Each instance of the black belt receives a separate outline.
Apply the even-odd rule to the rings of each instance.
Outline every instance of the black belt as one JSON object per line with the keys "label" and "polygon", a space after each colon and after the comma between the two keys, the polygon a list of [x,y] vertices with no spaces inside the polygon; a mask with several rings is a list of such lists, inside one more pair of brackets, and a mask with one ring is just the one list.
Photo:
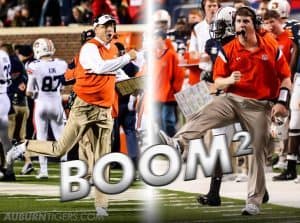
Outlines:
{"label": "black belt", "polygon": [[7,80],[4,80],[0,79],[0,84],[6,84],[7,82]]}

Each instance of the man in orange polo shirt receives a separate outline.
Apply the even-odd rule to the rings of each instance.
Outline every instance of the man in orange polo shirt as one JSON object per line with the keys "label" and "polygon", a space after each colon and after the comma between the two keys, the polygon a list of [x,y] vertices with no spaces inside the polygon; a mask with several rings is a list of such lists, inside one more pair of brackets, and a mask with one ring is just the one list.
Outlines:
{"label": "man in orange polo shirt", "polygon": [[[103,15],[95,20],[93,24],[96,36],[83,45],[80,51],[79,58],[79,63],[76,69],[76,82],[73,89],[77,96],[71,109],[66,125],[62,134],[58,141],[47,141],[29,140],[24,143],[12,148],[7,155],[7,163],[13,166],[13,160],[20,156],[26,151],[26,156],[36,156],[40,155],[53,156],[61,156],[67,152],[82,138],[88,137],[92,148],[91,149],[94,153],[94,160],[88,160],[87,166],[93,165],[103,155],[110,152],[111,133],[113,124],[113,120],[111,114],[111,110],[115,96],[115,81],[116,71],[136,58],[136,51],[132,50],[122,56],[117,57],[117,48],[111,42],[116,31],[116,21],[111,15]],[[108,199],[106,195],[96,189],[95,192],[95,205],[98,216],[107,216]],[[88,134],[92,128],[93,134]],[[105,175],[108,178],[108,168]]]}
{"label": "man in orange polo shirt", "polygon": [[272,33],[277,41],[279,46],[283,53],[287,61],[290,65],[291,71],[295,70],[295,68],[297,60],[297,47],[296,43],[293,42],[293,34],[290,30],[286,29],[283,28],[283,23],[280,16],[279,12],[275,10],[267,10],[265,13],[263,18],[264,22],[264,28],[268,31]]}
{"label": "man in orange polo shirt", "polygon": [[153,83],[155,83],[153,87],[154,102],[155,112],[154,116],[160,127],[162,129],[170,136],[173,136],[176,132],[176,122],[177,124],[176,112],[177,104],[175,100],[175,94],[180,91],[184,80],[184,73],[181,67],[178,66],[179,61],[176,53],[165,43],[166,35],[164,31],[159,30],[154,33],[154,43],[155,47],[154,58],[154,68]]}
{"label": "man in orange polo shirt", "polygon": [[[189,141],[193,139],[200,139],[207,130],[220,127],[238,122],[250,133],[252,139],[253,153],[250,165],[248,187],[248,195],[245,208],[242,209],[242,215],[257,215],[260,211],[260,207],[266,189],[264,169],[265,165],[265,150],[269,135],[268,131],[270,123],[271,117],[287,115],[288,97],[291,86],[289,66],[277,45],[271,40],[269,35],[259,35],[258,22],[254,11],[247,7],[241,7],[236,13],[234,21],[235,29],[238,35],[236,38],[224,46],[224,53],[219,54],[214,67],[214,80],[217,88],[226,90],[227,94],[217,97],[201,111],[193,116],[180,130],[173,138],[168,137],[164,132],[160,131],[160,137],[163,142],[178,149],[188,149]],[[276,104],[272,107],[274,101]]]}

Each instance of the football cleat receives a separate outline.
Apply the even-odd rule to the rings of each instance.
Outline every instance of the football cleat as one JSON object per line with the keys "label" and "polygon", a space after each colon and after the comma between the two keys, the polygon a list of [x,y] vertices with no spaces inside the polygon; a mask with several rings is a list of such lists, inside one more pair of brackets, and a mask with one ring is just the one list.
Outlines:
{"label": "football cleat", "polygon": [[218,195],[214,196],[208,194],[206,195],[200,195],[196,198],[199,204],[211,206],[220,206],[221,204],[221,200],[219,196]]}
{"label": "football cleat", "polygon": [[16,178],[14,173],[10,173],[8,174],[6,169],[2,168],[0,168],[0,173],[2,177],[0,177],[0,181],[16,181]]}
{"label": "football cleat", "polygon": [[30,174],[33,170],[34,172],[34,169],[32,165],[32,163],[25,163],[25,164],[22,169],[21,171],[21,175],[23,175]]}
{"label": "football cleat", "polygon": [[290,171],[286,170],[284,171],[280,174],[276,176],[275,176],[272,178],[274,182],[275,181],[286,181],[293,180],[297,178],[297,173],[295,172]]}

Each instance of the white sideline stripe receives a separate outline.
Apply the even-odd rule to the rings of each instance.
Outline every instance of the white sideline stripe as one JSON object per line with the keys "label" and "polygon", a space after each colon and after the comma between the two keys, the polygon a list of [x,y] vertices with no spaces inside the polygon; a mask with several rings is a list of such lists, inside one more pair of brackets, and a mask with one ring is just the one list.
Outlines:
{"label": "white sideline stripe", "polygon": [[[48,171],[60,171],[60,167],[54,168],[56,167],[51,167],[49,168],[48,166]],[[39,170],[40,169],[39,164],[36,164],[36,166],[33,165],[34,170],[33,171]],[[22,167],[18,167],[21,168],[22,170]],[[16,168],[18,168],[17,166]]]}
{"label": "white sideline stripe", "polygon": [[[165,200],[165,203],[180,203],[184,204],[188,203],[191,204],[191,202],[195,204],[196,204],[200,205],[199,204],[195,199],[195,198],[191,200],[186,199],[182,198],[183,199],[179,199],[175,197],[174,197],[173,201],[172,199]],[[241,206],[241,207],[244,205],[231,205],[235,203],[231,202],[222,202],[223,206],[225,204],[227,205],[223,207],[226,208]],[[164,198],[160,199],[161,200]]]}
{"label": "white sideline stripe", "polygon": [[[223,202],[222,200],[222,204],[234,204],[235,203],[231,201],[227,201]],[[225,207],[231,206],[229,205]],[[233,206],[234,206],[235,205],[233,205]]]}
{"label": "white sideline stripe", "polygon": [[186,209],[190,210],[195,209],[199,209],[199,206],[194,206],[190,207],[185,207],[182,209]]}
{"label": "white sideline stripe", "polygon": [[8,199],[33,199],[29,196],[12,196]]}
{"label": "white sideline stripe", "polygon": [[[16,175],[16,177],[24,178],[29,177],[35,177],[36,175],[37,174],[33,174],[29,175]],[[48,175],[48,179],[51,178],[55,179],[60,178],[60,175]],[[44,180],[46,179],[41,179]],[[37,180],[39,180],[38,178]]]}
{"label": "white sideline stripe", "polygon": [[[60,201],[60,198],[36,198],[38,199],[34,199],[37,201]],[[74,202],[94,202],[93,199],[86,197],[88,198],[83,198],[83,200],[73,201]]]}
{"label": "white sideline stripe", "polygon": [[[241,214],[237,215],[241,218],[236,218],[230,219],[230,222],[246,222],[246,221],[248,222],[245,217],[241,217]],[[200,220],[191,220],[187,222],[191,223],[203,223],[204,221]],[[266,220],[270,218],[256,218],[259,216],[254,216],[255,220],[257,221],[262,220]],[[286,221],[282,221],[282,222],[291,223],[298,223],[300,222],[299,220],[295,221],[290,221],[290,219]],[[217,222],[228,222],[228,219],[218,219]],[[216,219],[212,220],[204,220],[206,221],[205,222],[209,223],[210,222],[215,223],[216,221]],[[295,217],[299,217],[297,216],[292,216]],[[235,214],[234,216],[236,216]]]}
{"label": "white sideline stripe", "polygon": [[175,196],[169,196],[162,195],[158,196],[154,196],[154,198],[159,197],[165,197],[169,199],[184,200],[195,200],[196,198],[196,196],[189,196],[185,197]]}
{"label": "white sideline stripe", "polygon": [[[49,170],[52,171],[60,171],[60,166],[56,166],[58,167],[48,167],[48,172]],[[111,173],[114,174],[118,174],[122,175],[123,173],[123,171],[117,170],[111,170]],[[35,162],[33,163],[37,165],[35,167],[33,164],[33,168],[35,169],[34,171],[39,169],[40,167],[39,168],[39,163],[37,162],[36,164]],[[18,167],[21,168],[23,167]]]}
{"label": "white sideline stripe", "polygon": [[[110,177],[110,180],[114,180],[119,181],[122,179],[120,178]],[[133,180],[133,182],[134,182],[134,181]]]}
{"label": "white sideline stripe", "polygon": [[[113,206],[131,205],[144,205],[144,202],[138,202],[140,201],[134,202],[126,202],[114,201],[110,201],[110,204]],[[72,202],[79,203],[94,203],[94,199],[83,199],[85,200],[80,200],[74,201]],[[58,198],[47,198],[43,199],[39,198],[40,199],[34,199],[37,201],[60,201],[60,199]]]}
{"label": "white sideline stripe", "polygon": [[131,205],[144,205],[144,202],[140,202],[134,203],[126,202],[122,203],[118,202],[110,202],[111,205],[114,206]]}
{"label": "white sideline stripe", "polygon": [[[78,210],[62,211],[57,210],[47,211],[31,211],[25,212],[27,211],[22,212],[18,211],[13,212],[9,212],[5,211],[6,212],[0,212],[0,214],[15,213],[49,213],[77,213],[84,214],[92,212],[94,213],[97,211],[94,209],[86,209],[82,210]],[[133,208],[135,209],[129,208],[108,208],[108,213],[113,212],[123,212],[142,211],[146,210],[143,208]]]}
{"label": "white sideline stripe", "polygon": [[[29,175],[16,175],[16,177],[24,178],[23,177],[25,178],[28,177],[34,177],[37,175],[35,174],[31,174]],[[55,179],[60,178],[60,175],[48,175],[48,178],[52,178]],[[110,178],[110,180],[120,181],[122,179],[120,178]]]}
{"label": "white sideline stripe", "polygon": [[173,207],[186,206],[186,204],[180,204],[182,203],[178,204],[165,204],[162,206],[169,207]]}
{"label": "white sideline stripe", "polygon": [[226,208],[226,209],[229,208],[235,208],[239,207],[240,208],[245,207],[245,205],[229,205],[223,206],[222,204],[221,208],[220,206],[214,206],[216,207],[210,206],[212,208],[219,208],[219,209]]}
{"label": "white sideline stripe", "polygon": [[[153,196],[155,197],[177,197],[179,196],[173,193],[171,194],[159,194]],[[188,198],[187,196],[186,198]]]}
{"label": "white sideline stripe", "polygon": [[233,209],[221,209],[220,206],[218,210],[208,210],[203,212],[208,213],[213,213],[228,212],[238,212],[240,216],[241,210],[243,208]]}
{"label": "white sideline stripe", "polygon": [[65,213],[80,212],[84,214],[84,213],[89,212],[96,212],[95,209],[85,209],[83,210],[78,210],[62,211],[55,210],[49,211],[13,211],[9,212],[5,211],[4,212],[0,212],[0,214],[5,213],[3,214],[10,213]]}
{"label": "white sideline stripe", "polygon": [[[269,216],[271,217],[265,216],[261,216],[257,215],[255,216],[254,217],[256,222],[263,220],[276,219],[281,219],[286,218],[286,221],[280,221],[282,222],[286,222],[290,223],[291,222],[290,219],[291,218],[299,218],[300,216],[286,216],[288,217],[281,216],[275,217]],[[236,218],[230,219],[231,223],[232,221],[239,222],[245,222],[245,217],[243,218]],[[226,217],[229,216],[237,216],[235,215],[226,215]],[[300,222],[298,219],[296,219],[297,221],[295,222]],[[241,214],[238,215],[241,216]],[[226,222],[225,219],[224,221]],[[261,213],[263,213],[262,211]],[[224,214],[223,216],[225,216]]]}
{"label": "white sideline stripe", "polygon": [[108,208],[108,213],[113,212],[130,212],[135,211],[137,212],[142,211],[140,212],[145,211],[145,208],[133,208],[135,209],[129,208],[120,208],[122,209],[116,208]]}
{"label": "white sideline stripe", "polygon": [[[222,209],[220,210],[220,206],[215,207],[211,207],[204,205],[199,206],[201,205],[194,205],[192,206],[187,206],[183,208],[186,209],[197,209],[206,208],[215,209],[217,210],[205,211],[206,212],[217,212],[221,211]],[[243,207],[245,206],[241,206],[239,209],[239,212],[242,208]],[[227,211],[231,211],[234,209],[229,210],[225,209],[223,209]]]}
{"label": "white sideline stripe", "polygon": [[177,204],[188,205],[186,204],[191,205],[197,205],[198,203],[197,202],[193,202],[189,201],[183,202],[165,200],[164,203],[167,204]]}

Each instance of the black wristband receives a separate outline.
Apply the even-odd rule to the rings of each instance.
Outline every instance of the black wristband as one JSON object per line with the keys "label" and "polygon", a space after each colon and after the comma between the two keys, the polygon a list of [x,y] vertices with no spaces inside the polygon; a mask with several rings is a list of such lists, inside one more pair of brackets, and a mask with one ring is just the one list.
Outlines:
{"label": "black wristband", "polygon": [[283,105],[287,108],[289,108],[290,96],[290,91],[289,89],[285,87],[281,87],[279,93],[278,100],[277,98],[277,103],[279,103]]}

